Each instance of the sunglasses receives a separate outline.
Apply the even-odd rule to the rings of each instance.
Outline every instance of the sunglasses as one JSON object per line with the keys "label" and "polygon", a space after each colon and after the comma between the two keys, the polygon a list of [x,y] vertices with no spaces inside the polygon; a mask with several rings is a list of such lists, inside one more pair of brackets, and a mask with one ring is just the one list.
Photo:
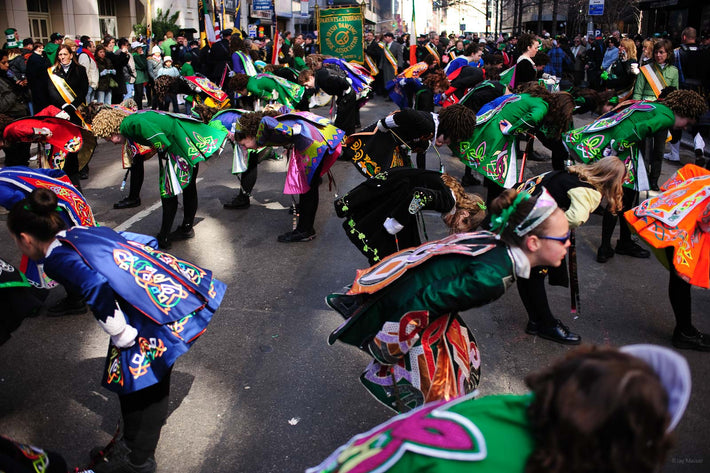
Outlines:
{"label": "sunglasses", "polygon": [[562,237],[544,236],[539,236],[538,238],[542,239],[551,240],[557,241],[563,244],[566,244],[570,239],[571,235],[571,231],[572,230],[568,231],[566,235]]}

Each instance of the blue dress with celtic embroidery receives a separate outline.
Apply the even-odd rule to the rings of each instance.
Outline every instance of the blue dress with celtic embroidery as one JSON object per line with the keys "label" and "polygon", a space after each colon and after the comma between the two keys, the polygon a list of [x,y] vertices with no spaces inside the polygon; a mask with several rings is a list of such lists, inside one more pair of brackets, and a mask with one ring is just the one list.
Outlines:
{"label": "blue dress with celtic embroidery", "polygon": [[178,357],[187,352],[196,339],[204,332],[224,296],[226,285],[213,277],[210,271],[155,249],[155,240],[149,237],[132,235],[136,239],[128,240],[108,227],[74,227],[57,235],[58,244],[54,244],[43,262],[46,273],[65,286],[83,295],[98,320],[103,321],[114,314],[117,304],[126,316],[127,322],[139,332],[133,347],[120,349],[110,343],[101,384],[119,394],[125,394],[139,390],[159,382]]}

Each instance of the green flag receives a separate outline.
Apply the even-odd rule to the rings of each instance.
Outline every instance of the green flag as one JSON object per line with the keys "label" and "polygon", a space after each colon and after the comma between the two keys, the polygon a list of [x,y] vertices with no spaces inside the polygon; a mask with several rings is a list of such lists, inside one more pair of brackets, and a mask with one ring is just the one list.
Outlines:
{"label": "green flag", "polygon": [[363,21],[362,6],[353,7],[333,8],[319,10],[318,17],[318,33],[319,45],[321,54],[334,56],[347,61],[354,61],[362,64],[364,60],[363,53]]}

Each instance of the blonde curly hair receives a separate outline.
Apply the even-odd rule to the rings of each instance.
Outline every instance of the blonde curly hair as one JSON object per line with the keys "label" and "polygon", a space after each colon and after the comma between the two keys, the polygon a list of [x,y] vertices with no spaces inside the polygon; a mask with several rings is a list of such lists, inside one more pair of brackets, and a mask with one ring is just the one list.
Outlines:
{"label": "blonde curly hair", "polygon": [[93,118],[91,125],[92,127],[92,131],[97,138],[109,139],[111,135],[120,134],[120,126],[124,118],[128,116],[128,114],[121,110],[110,107],[102,107]]}

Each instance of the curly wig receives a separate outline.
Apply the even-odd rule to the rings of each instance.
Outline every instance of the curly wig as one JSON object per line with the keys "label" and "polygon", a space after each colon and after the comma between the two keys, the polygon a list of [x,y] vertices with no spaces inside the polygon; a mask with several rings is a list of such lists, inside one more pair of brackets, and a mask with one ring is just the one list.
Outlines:
{"label": "curly wig", "polygon": [[705,100],[701,95],[694,91],[688,90],[677,90],[670,93],[662,102],[665,105],[671,109],[675,115],[691,119],[696,120],[706,112],[708,108]]}
{"label": "curly wig", "polygon": [[479,195],[466,193],[464,189],[458,180],[447,174],[442,174],[441,178],[445,185],[450,188],[454,195],[456,200],[455,211],[453,214],[448,214],[443,217],[444,221],[450,229],[452,233],[470,232],[476,229],[484,219],[486,215],[486,207],[484,201]]}
{"label": "curly wig", "polygon": [[438,133],[450,138],[452,143],[457,143],[470,137],[474,131],[476,123],[476,115],[472,110],[465,106],[460,104],[456,104],[442,109],[438,114],[439,122],[439,129]]}
{"label": "curly wig", "polygon": [[219,109],[202,104],[197,104],[191,108],[194,116],[195,115],[204,123],[208,123],[213,117],[216,113],[220,111]]}
{"label": "curly wig", "polygon": [[326,56],[321,54],[311,54],[307,56],[306,55],[305,60],[306,66],[312,69],[315,69],[317,64],[322,64],[324,59],[326,58]]}
{"label": "curly wig", "polygon": [[666,431],[670,421],[668,410],[668,395],[653,369],[642,360],[612,348],[582,347],[569,354],[564,360],[526,378],[526,383],[534,393],[534,398],[528,409],[528,417],[536,445],[526,464],[525,473],[559,473],[566,472],[589,473],[620,473],[624,472],[651,473],[659,470],[672,444],[671,437]]}
{"label": "curly wig", "polygon": [[439,89],[445,91],[451,86],[444,71],[440,70],[436,70],[426,75],[423,81],[424,86],[428,87],[429,89],[434,90]]}
{"label": "curly wig", "polygon": [[92,131],[97,138],[109,139],[111,135],[120,134],[120,126],[123,120],[128,114],[121,110],[106,106],[103,106],[93,117],[91,125],[92,127]]}
{"label": "curly wig", "polygon": [[249,76],[245,74],[241,73],[236,73],[229,81],[229,89],[236,92],[241,91],[246,89],[249,80]]}

